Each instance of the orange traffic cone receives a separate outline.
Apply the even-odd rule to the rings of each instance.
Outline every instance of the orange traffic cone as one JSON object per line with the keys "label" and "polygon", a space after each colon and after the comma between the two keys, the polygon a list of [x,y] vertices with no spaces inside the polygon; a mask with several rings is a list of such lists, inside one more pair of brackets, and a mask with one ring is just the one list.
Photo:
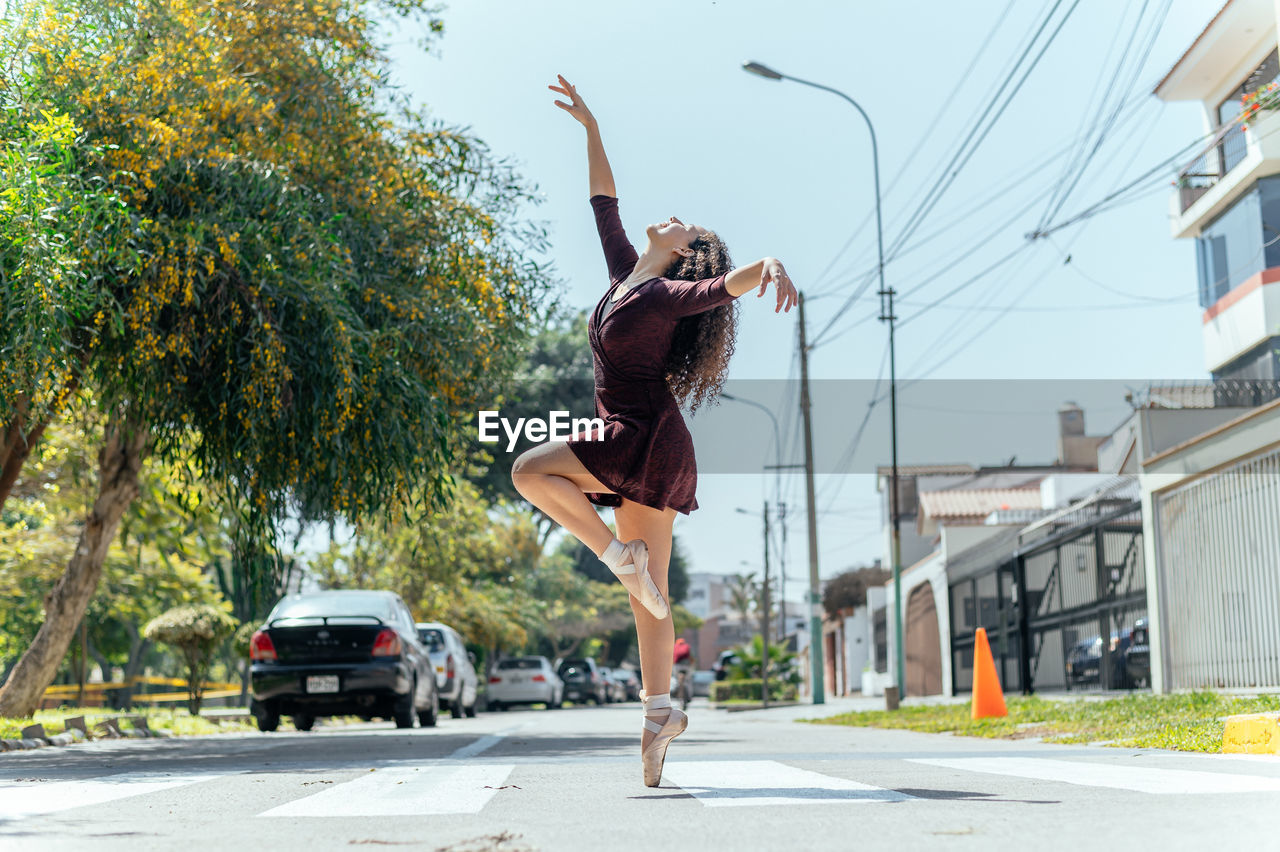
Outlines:
{"label": "orange traffic cone", "polygon": [[973,719],[1007,716],[1007,709],[985,629],[979,627],[976,632],[974,652],[974,665],[971,715]]}

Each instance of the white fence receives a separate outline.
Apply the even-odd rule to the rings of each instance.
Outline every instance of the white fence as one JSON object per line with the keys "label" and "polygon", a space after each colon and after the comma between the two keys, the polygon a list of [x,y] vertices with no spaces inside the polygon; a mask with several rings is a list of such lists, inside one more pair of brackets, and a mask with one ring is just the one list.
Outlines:
{"label": "white fence", "polygon": [[1159,495],[1155,502],[1165,620],[1163,630],[1167,689],[1280,687],[1280,449],[1235,464]]}

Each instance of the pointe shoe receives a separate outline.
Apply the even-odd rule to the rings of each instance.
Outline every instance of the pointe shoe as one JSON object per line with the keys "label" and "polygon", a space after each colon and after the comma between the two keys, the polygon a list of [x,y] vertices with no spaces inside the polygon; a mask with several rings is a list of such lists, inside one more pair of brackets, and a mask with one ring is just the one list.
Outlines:
{"label": "pointe shoe", "polygon": [[[654,617],[660,620],[667,618],[670,612],[669,605],[654,582],[647,568],[649,556],[647,546],[643,540],[637,539],[623,544],[615,539],[601,558],[613,574],[621,576],[636,574],[639,586],[639,592],[636,597]],[[631,562],[624,565],[615,565],[625,552],[631,555]]]}
{"label": "pointe shoe", "polygon": [[680,709],[671,706],[670,714],[664,724],[646,719],[643,726],[656,735],[649,746],[642,750],[642,757],[644,784],[649,787],[659,787],[667,749],[671,740],[686,730],[688,723],[688,716]]}

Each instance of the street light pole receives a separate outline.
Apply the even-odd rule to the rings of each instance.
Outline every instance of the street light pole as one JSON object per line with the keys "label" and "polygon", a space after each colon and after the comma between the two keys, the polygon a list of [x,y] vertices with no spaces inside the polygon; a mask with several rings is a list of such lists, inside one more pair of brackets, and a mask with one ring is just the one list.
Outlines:
{"label": "street light pole", "polygon": [[[892,552],[894,591],[894,623],[896,650],[896,668],[899,696],[905,696],[905,680],[901,594],[900,513],[898,494],[899,479],[897,445],[895,330],[896,318],[893,307],[894,290],[885,286],[882,210],[877,140],[873,124],[864,109],[853,99],[846,94],[831,87],[783,74],[756,62],[747,62],[742,65],[745,71],[770,80],[788,80],[834,94],[853,106],[867,123],[872,145],[877,236],[879,289],[881,303],[880,320],[888,323],[889,335],[891,440],[892,477],[890,485],[891,496]],[[805,364],[803,348],[801,357],[802,369]],[[801,304],[801,324],[803,329],[803,304]]]}
{"label": "street light pole", "polygon": [[768,672],[770,661],[770,646],[769,637],[770,619],[769,615],[770,601],[769,533],[769,505],[767,499],[763,503],[763,526],[764,546],[763,563],[764,577],[762,587],[762,604],[763,610],[761,616],[762,654],[762,707],[768,707],[769,701],[769,689]]}

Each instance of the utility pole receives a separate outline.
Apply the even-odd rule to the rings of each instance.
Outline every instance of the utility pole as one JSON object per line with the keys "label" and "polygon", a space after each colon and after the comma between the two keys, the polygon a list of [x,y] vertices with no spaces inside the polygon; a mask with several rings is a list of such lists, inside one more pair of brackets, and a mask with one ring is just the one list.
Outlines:
{"label": "utility pole", "polygon": [[808,352],[805,316],[805,297],[800,293],[798,302],[799,348],[801,379],[800,397],[804,440],[806,495],[808,515],[810,635],[811,650],[810,655],[812,702],[818,705],[825,704],[821,618],[819,614],[821,602],[818,561],[818,546],[811,418],[811,405],[808,372]]}
{"label": "utility pole", "polygon": [[786,579],[787,539],[786,506],[785,502],[780,502],[778,508],[781,534],[780,573],[780,587],[779,598],[780,602],[779,633],[778,638],[779,644],[786,641],[786,614],[785,610],[786,604],[785,587]]}
{"label": "utility pole", "polygon": [[761,598],[762,610],[761,618],[762,652],[762,706],[767,707],[769,703],[769,687],[768,674],[770,659],[769,631],[771,626],[771,619],[769,614],[770,604],[769,534],[769,505],[766,498],[763,505],[763,516],[764,575]]}

